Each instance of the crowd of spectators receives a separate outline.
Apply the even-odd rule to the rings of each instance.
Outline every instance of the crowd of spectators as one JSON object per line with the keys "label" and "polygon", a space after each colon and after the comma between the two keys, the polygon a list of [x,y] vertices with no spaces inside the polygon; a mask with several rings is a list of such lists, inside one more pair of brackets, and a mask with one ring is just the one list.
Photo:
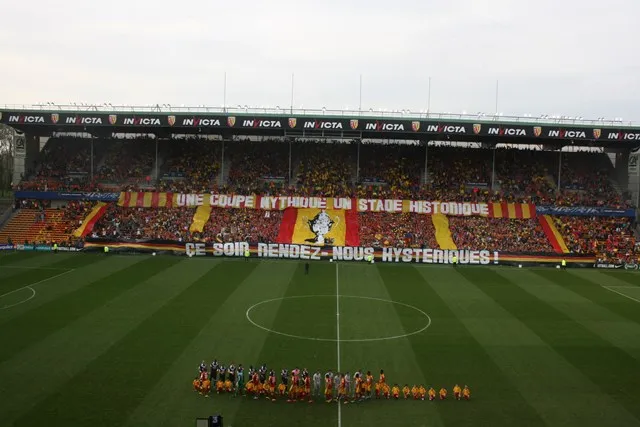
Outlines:
{"label": "crowd of spectators", "polygon": [[368,212],[359,214],[359,233],[361,246],[387,247],[416,247],[437,248],[438,246],[435,237],[435,230],[432,221],[431,216],[411,213],[400,213]]}
{"label": "crowd of spectators", "polygon": [[179,241],[191,241],[191,236],[189,229],[193,219],[194,209],[182,208],[162,208],[158,209],[148,208],[129,208],[121,207],[111,204],[103,216],[96,224],[92,233],[92,237],[116,238],[125,240],[148,239],[159,239]]}
{"label": "crowd of spectators", "polygon": [[458,249],[483,250],[510,252],[552,253],[554,250],[537,219],[512,219],[500,218],[451,216],[448,221],[453,240]]}
{"label": "crowd of spectators", "polygon": [[282,211],[268,211],[253,209],[237,209],[213,208],[209,220],[205,225],[201,239],[207,242],[228,242],[245,241],[251,243],[261,243],[276,242],[282,217]]}
{"label": "crowd of spectators", "polygon": [[97,181],[118,182],[122,183],[126,185],[131,181],[142,181],[151,175],[155,157],[155,140],[148,138],[139,138],[137,139],[115,139],[109,142],[103,159],[96,178]]}
{"label": "crowd of spectators", "polygon": [[298,151],[299,157],[299,171],[297,179],[297,189],[300,194],[312,196],[339,197],[347,195],[352,193],[352,187],[354,179],[354,174],[356,146],[352,144],[328,143],[309,143],[301,146]]}
{"label": "crowd of spectators", "polygon": [[216,186],[221,164],[222,145],[219,141],[203,140],[190,138],[179,140],[172,140],[163,154],[166,158],[162,167],[161,179],[159,185],[161,191],[196,193],[209,191]]}
{"label": "crowd of spectators", "polygon": [[231,164],[228,177],[228,185],[239,191],[247,193],[266,192],[273,191],[274,185],[281,186],[289,181],[289,144],[279,140],[271,140],[257,141],[246,140],[242,141],[235,141],[228,145],[228,158]]}
{"label": "crowd of spectators", "polygon": [[[88,139],[63,137],[50,139],[41,154],[41,160],[35,170],[14,188],[28,190],[50,190],[119,191],[123,189],[146,191],[198,192],[223,191],[238,193],[290,194],[376,198],[402,198],[459,201],[502,201],[567,206],[578,205],[623,208],[631,206],[628,198],[615,191],[610,180],[612,163],[604,153],[563,153],[560,192],[557,188],[559,152],[500,148],[496,150],[451,146],[441,143],[428,149],[428,178],[424,184],[424,145],[410,144],[360,144],[360,171],[356,171],[357,144],[332,141],[296,141],[291,144],[293,182],[289,182],[289,143],[281,140],[235,140],[225,142],[225,160],[229,166],[226,182],[219,182],[222,150],[221,142],[197,137],[160,142],[160,162],[164,161],[158,183],[152,169],[155,158],[155,140],[147,138],[95,140],[94,164],[100,167],[91,181],[86,174],[89,162]],[[495,153],[495,177],[492,170],[492,158]]]}
{"label": "crowd of spectators", "polygon": [[573,253],[595,253],[600,260],[608,262],[629,262],[633,259],[637,260],[639,253],[632,227],[633,222],[630,218],[562,216],[563,217],[554,217],[555,226],[560,232],[569,250]]}

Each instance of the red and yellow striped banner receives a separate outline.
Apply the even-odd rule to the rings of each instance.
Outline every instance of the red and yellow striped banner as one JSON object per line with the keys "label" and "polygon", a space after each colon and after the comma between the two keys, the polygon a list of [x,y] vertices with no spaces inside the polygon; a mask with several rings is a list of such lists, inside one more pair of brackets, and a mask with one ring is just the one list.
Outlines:
{"label": "red and yellow striped banner", "polygon": [[118,202],[118,206],[125,207],[157,208],[170,208],[175,206],[174,193],[160,192],[121,192]]}
{"label": "red and yellow striped banner", "polygon": [[536,210],[534,204],[526,203],[519,203],[493,202],[488,204],[489,212],[489,217],[494,218],[526,219],[528,219],[536,217]]}

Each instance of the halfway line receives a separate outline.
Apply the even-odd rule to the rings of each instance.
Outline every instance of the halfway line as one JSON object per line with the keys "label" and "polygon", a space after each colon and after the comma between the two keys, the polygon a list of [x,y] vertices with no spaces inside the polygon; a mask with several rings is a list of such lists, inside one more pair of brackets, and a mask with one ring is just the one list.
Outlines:
{"label": "halfway line", "polygon": [[[339,282],[338,263],[336,263],[336,318],[337,326],[336,331],[337,353],[337,369],[339,373],[341,371],[340,358],[340,318],[339,295]],[[341,402],[338,394],[338,427],[341,427]],[[334,387],[338,387],[335,384]]]}

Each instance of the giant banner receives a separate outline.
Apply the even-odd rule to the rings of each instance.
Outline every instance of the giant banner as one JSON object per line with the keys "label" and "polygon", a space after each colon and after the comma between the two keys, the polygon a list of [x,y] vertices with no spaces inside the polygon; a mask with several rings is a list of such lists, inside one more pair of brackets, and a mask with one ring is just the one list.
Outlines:
{"label": "giant banner", "polygon": [[619,209],[603,207],[589,207],[577,206],[573,207],[561,206],[536,206],[537,215],[571,216],[588,216],[611,217],[628,217],[635,218],[636,214],[636,210],[632,208],[628,209]]}
{"label": "giant banner", "polygon": [[107,245],[113,252],[138,252],[147,253],[156,252],[199,257],[209,256],[216,257],[243,257],[248,249],[252,258],[308,260],[313,261],[366,262],[368,256],[372,256],[375,261],[385,263],[452,264],[453,257],[457,256],[459,265],[559,265],[564,258],[570,266],[593,267],[596,262],[595,255],[577,255],[565,254],[561,256],[552,254],[507,253],[484,250],[446,250],[426,248],[401,248],[387,247],[383,248],[340,246],[321,246],[275,243],[250,244],[246,242],[213,243],[191,242],[187,243],[156,240],[114,241],[106,239],[88,238],[85,244],[85,250],[101,250]]}
{"label": "giant banner", "polygon": [[493,203],[457,202],[391,199],[337,198],[323,197],[287,196],[272,196],[225,194],[189,194],[167,193],[131,192],[122,192],[117,205],[125,207],[151,207],[155,208],[170,207],[188,207],[209,206],[221,208],[241,208],[271,210],[284,210],[289,208],[368,212],[439,214],[458,216],[484,216],[496,218],[514,218],[527,219],[536,217],[536,208],[534,204],[514,203]]}
{"label": "giant banner", "polygon": [[73,200],[92,201],[115,202],[119,199],[121,193],[95,192],[67,192],[45,191],[24,191],[15,191],[14,194],[15,198],[20,199],[58,200]]}

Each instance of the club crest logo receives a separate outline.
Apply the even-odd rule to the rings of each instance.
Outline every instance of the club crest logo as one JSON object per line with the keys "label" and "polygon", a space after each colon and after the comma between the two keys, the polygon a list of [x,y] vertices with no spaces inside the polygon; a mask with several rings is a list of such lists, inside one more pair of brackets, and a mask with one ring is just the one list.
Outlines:
{"label": "club crest logo", "polygon": [[533,133],[535,137],[539,137],[542,133],[542,128],[539,126],[535,126],[537,127],[533,127]]}
{"label": "club crest logo", "polygon": [[322,245],[328,245],[333,244],[333,239],[325,237],[331,230],[336,222],[339,218],[337,216],[335,221],[327,214],[325,210],[321,210],[313,219],[307,221],[310,230],[315,236],[314,238],[306,239],[305,241],[313,244]]}
{"label": "club crest logo", "polygon": [[236,121],[236,117],[231,116],[227,118],[227,123],[229,127],[233,127],[235,125]]}
{"label": "club crest logo", "polygon": [[51,120],[53,124],[57,124],[57,123],[59,120],[59,114],[57,113],[52,113],[51,116]]}
{"label": "club crest logo", "polygon": [[593,129],[593,135],[595,139],[599,139],[601,135],[601,129]]}
{"label": "club crest logo", "polygon": [[356,130],[358,128],[359,124],[359,120],[355,119],[351,119],[350,121],[350,125],[351,129]]}
{"label": "club crest logo", "polygon": [[480,124],[473,124],[473,131],[475,135],[479,134],[482,128],[482,125]]}
{"label": "club crest logo", "polygon": [[413,121],[411,125],[412,126],[412,130],[415,132],[419,131],[420,127],[421,127],[421,123],[418,121]]}
{"label": "club crest logo", "polygon": [[295,118],[290,118],[289,117],[288,122],[290,128],[295,128],[297,123],[297,119]]}
{"label": "club crest logo", "polygon": [[176,121],[176,117],[174,115],[170,115],[169,117],[168,115],[168,124],[173,127]]}
{"label": "club crest logo", "polygon": [[117,115],[109,115],[108,120],[109,118],[109,122],[111,125],[115,125],[117,121]]}

